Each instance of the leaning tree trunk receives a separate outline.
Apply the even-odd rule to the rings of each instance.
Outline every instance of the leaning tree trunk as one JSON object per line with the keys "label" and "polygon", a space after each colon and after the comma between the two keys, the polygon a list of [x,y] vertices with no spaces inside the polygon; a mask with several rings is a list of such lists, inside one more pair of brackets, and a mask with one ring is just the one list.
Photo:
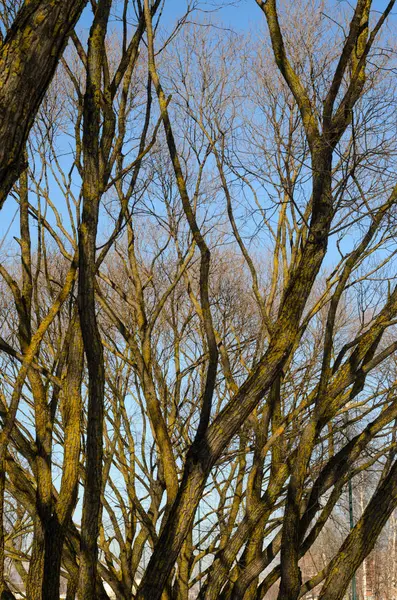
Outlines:
{"label": "leaning tree trunk", "polygon": [[0,48],[0,210],[4,203],[6,196],[24,168],[24,149],[27,138],[42,99],[50,83],[69,36],[88,0],[32,0],[25,2]]}

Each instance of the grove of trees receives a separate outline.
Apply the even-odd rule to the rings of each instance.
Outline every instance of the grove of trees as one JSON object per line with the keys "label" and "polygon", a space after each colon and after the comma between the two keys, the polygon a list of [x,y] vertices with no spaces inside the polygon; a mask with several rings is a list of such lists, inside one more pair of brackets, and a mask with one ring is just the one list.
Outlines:
{"label": "grove of trees", "polygon": [[4,0],[0,5],[0,386],[0,600],[58,600],[63,586],[68,600],[244,600],[316,598],[342,600],[356,575],[359,598],[397,599],[397,92],[394,0],[341,2],[334,0],[239,0],[235,10],[253,9],[255,21],[248,29],[233,29],[223,20],[229,2],[153,0]]}

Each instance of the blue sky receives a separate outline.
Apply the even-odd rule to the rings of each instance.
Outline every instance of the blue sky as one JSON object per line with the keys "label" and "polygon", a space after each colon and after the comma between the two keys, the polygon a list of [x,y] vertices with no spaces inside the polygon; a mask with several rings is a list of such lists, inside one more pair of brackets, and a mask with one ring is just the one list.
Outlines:
{"label": "blue sky", "polygon": [[[235,29],[246,29],[256,21],[263,18],[260,10],[254,0],[199,0],[199,10],[197,14],[197,18],[202,19],[206,12],[212,18],[219,19],[224,25],[232,27]],[[186,0],[166,0],[162,18],[162,26],[169,29],[185,12],[188,3],[192,4]],[[81,19],[79,25],[85,27],[89,27],[91,19],[91,9],[87,8],[83,14]],[[196,18],[192,16],[192,19]]]}
{"label": "blue sky", "polygon": [[[223,26],[228,26],[236,30],[245,30],[250,29],[254,31],[258,24],[262,25],[264,21],[264,17],[254,0],[200,0],[200,7],[202,12],[196,16],[192,15],[192,19],[196,18],[199,20],[205,18],[205,12],[210,13],[209,18],[222,22]],[[0,252],[4,235],[8,232],[8,238],[13,235],[18,235],[18,221],[17,217],[11,224],[16,212],[16,203],[11,199],[9,199],[1,212],[0,221]],[[176,20],[182,16],[185,12],[187,4],[187,0],[166,0],[164,12],[162,19],[163,27],[167,30],[171,29]],[[81,31],[90,26],[91,22],[91,17],[90,10],[88,7],[84,12],[76,30]],[[374,10],[383,11],[387,4],[387,0],[374,0]],[[348,0],[333,0],[334,4],[345,8]],[[8,245],[5,243],[3,249]],[[396,19],[395,14],[392,19]]]}
{"label": "blue sky", "polygon": [[[219,2],[202,2],[201,6],[203,10],[211,11],[213,15],[216,14],[223,23],[234,28],[245,29],[255,22],[258,18],[262,18],[260,9],[253,0],[238,0],[230,3],[218,1]],[[184,0],[168,0],[167,11],[167,15],[170,19],[177,17],[182,14],[186,4]],[[218,4],[219,7],[214,14],[213,4]]]}
{"label": "blue sky", "polygon": [[[221,21],[224,25],[239,30],[246,29],[253,25],[255,20],[263,18],[260,10],[253,0],[237,0],[233,2],[228,2],[224,0],[207,1],[200,2],[200,6],[203,11],[211,12],[211,18]],[[18,220],[17,216],[15,217],[17,205],[10,197],[6,202],[1,212],[0,221],[0,252],[7,247],[7,242],[5,242],[2,249],[2,238],[7,234],[7,240],[14,235],[18,237]],[[171,28],[178,18],[179,18],[185,13],[187,2],[184,0],[166,0],[162,22],[165,29]],[[91,22],[91,11],[88,7],[84,12],[76,29],[79,30],[89,29]],[[201,19],[205,16],[202,12],[197,18]],[[218,8],[214,11],[214,5]]]}

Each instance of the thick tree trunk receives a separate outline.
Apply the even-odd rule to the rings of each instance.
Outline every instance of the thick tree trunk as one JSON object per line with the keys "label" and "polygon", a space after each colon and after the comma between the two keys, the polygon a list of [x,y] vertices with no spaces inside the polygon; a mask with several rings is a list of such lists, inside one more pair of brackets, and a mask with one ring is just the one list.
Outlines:
{"label": "thick tree trunk", "polygon": [[44,528],[40,518],[36,513],[34,517],[33,542],[32,550],[29,567],[26,590],[27,597],[31,600],[42,600],[42,583],[45,575],[44,570],[45,535]]}
{"label": "thick tree trunk", "polygon": [[90,31],[87,58],[87,81],[84,105],[83,149],[84,157],[83,202],[82,220],[79,230],[79,269],[78,302],[81,328],[88,370],[88,395],[85,480],[81,533],[80,566],[78,594],[79,600],[96,600],[97,573],[98,567],[98,542],[101,511],[103,444],[104,398],[105,375],[103,351],[100,333],[96,315],[95,292],[96,264],[96,240],[100,199],[103,192],[104,164],[103,148],[100,148],[101,89],[104,48],[107,25],[112,0],[98,0],[94,21]]}
{"label": "thick tree trunk", "polygon": [[43,97],[50,83],[71,31],[75,25],[87,0],[32,0],[25,2],[0,49],[0,210],[4,203],[6,196],[24,168],[23,154],[27,138]]}
{"label": "thick tree trunk", "polygon": [[67,356],[68,371],[65,380],[65,388],[60,407],[64,429],[64,437],[65,441],[62,480],[60,492],[50,521],[46,530],[45,543],[45,577],[42,585],[43,589],[43,600],[59,600],[61,565],[63,549],[67,526],[72,516],[77,500],[79,468],[82,400],[81,395],[81,387],[83,372],[83,343],[77,313],[69,324],[71,335]]}
{"label": "thick tree trunk", "polygon": [[5,543],[4,513],[4,505],[5,483],[6,476],[5,471],[5,460],[3,459],[0,464],[0,600],[1,600],[5,597],[6,589],[6,583],[4,577]]}
{"label": "thick tree trunk", "polygon": [[104,409],[104,372],[103,351],[96,317],[94,292],[95,284],[95,244],[98,208],[94,203],[94,199],[86,195],[84,201],[83,219],[80,232],[79,301],[80,318],[89,375],[87,421],[86,456],[86,474],[81,536],[81,545],[79,587],[79,600],[94,600],[95,596],[98,550],[99,522],[101,503],[102,477],[102,461],[103,451],[102,444]]}

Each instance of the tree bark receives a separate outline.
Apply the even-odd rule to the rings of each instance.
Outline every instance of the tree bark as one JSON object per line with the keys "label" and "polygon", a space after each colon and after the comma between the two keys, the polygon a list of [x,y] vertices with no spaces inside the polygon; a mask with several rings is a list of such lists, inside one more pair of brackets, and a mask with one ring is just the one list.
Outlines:
{"label": "tree bark", "polygon": [[25,162],[23,157],[26,141],[43,97],[50,83],[69,36],[88,0],[33,0],[24,4],[0,48],[0,210],[3,205],[7,195],[24,168]]}
{"label": "tree bark", "polygon": [[104,47],[107,25],[111,4],[111,0],[100,0],[97,5],[88,43],[87,66],[87,82],[84,100],[83,153],[84,154],[83,207],[81,224],[79,230],[79,269],[78,302],[81,328],[88,371],[88,395],[85,480],[81,533],[80,564],[78,595],[79,600],[95,600],[98,564],[98,544],[101,503],[103,460],[104,386],[105,379],[103,349],[96,315],[95,294],[96,260],[96,241],[100,200],[103,190],[104,155],[100,143],[101,88]]}

